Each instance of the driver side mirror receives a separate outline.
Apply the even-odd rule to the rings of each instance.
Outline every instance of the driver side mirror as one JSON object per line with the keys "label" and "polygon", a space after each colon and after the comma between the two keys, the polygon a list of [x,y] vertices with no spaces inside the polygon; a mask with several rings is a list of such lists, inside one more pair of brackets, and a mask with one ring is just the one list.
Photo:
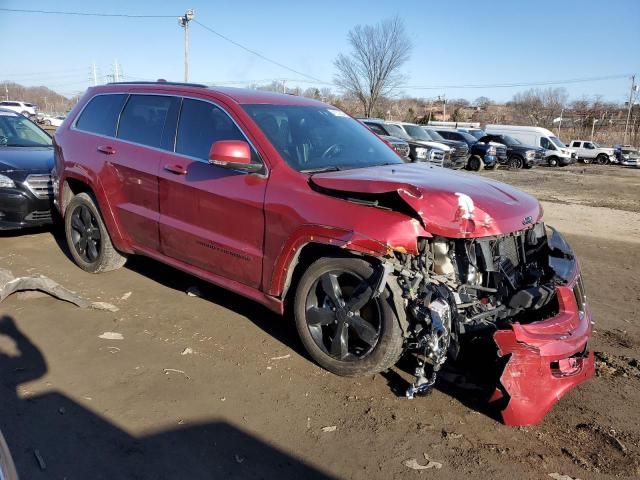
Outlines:
{"label": "driver side mirror", "polygon": [[262,168],[262,164],[251,163],[251,150],[248,142],[237,140],[220,140],[212,144],[209,154],[209,162],[214,165],[224,168],[252,172],[259,172]]}

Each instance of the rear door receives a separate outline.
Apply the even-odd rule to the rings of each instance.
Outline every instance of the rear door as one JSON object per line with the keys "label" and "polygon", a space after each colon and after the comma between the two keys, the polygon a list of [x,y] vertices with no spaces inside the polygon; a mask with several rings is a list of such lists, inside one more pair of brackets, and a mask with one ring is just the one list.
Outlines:
{"label": "rear door", "polygon": [[[257,288],[261,285],[264,230],[265,226],[263,207],[267,178],[266,174],[255,174],[226,169],[209,163],[208,155],[213,142],[221,140],[248,140],[229,114],[219,105],[207,100],[185,98],[182,102],[175,142],[175,151],[170,160],[163,163],[159,169],[160,235],[162,252],[168,256],[223,277]],[[259,156],[252,148],[255,162],[260,162]]]}
{"label": "rear door", "polygon": [[97,148],[105,157],[112,174],[117,178],[117,183],[111,198],[115,200],[115,212],[125,233],[138,248],[159,252],[159,232],[158,225],[159,211],[158,188],[158,175],[159,166],[167,152],[162,148],[167,146],[166,138],[173,134],[180,100],[176,97],[164,95],[131,94],[128,99],[120,116],[117,132],[117,138],[112,142],[107,142]]}

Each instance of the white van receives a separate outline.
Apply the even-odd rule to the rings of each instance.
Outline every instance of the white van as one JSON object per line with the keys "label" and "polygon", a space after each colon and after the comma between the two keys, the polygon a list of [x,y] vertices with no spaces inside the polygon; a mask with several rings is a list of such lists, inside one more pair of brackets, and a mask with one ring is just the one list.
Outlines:
{"label": "white van", "polygon": [[577,156],[575,151],[567,147],[550,131],[544,128],[529,126],[491,125],[487,125],[485,131],[489,134],[496,134],[509,135],[526,145],[537,146],[545,149],[545,159],[550,166],[565,166],[576,162]]}

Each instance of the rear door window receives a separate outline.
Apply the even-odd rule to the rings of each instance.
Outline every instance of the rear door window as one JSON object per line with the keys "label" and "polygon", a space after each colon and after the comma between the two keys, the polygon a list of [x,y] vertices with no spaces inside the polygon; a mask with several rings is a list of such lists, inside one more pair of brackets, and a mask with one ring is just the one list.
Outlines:
{"label": "rear door window", "polygon": [[230,117],[220,108],[208,102],[191,99],[184,99],[180,115],[176,139],[176,153],[208,161],[210,149],[214,142],[222,140],[246,140],[243,134]]}
{"label": "rear door window", "polygon": [[118,127],[117,138],[157,148],[162,147],[162,138],[171,107],[180,101],[177,97],[158,95],[131,95],[122,113]]}
{"label": "rear door window", "polygon": [[107,95],[99,95],[90,100],[82,112],[76,123],[75,127],[80,130],[88,132],[112,137],[115,136],[117,120],[127,96],[126,94],[109,94]]}
{"label": "rear door window", "polygon": [[575,148],[580,148],[580,142],[576,141],[574,141],[572,147]]}

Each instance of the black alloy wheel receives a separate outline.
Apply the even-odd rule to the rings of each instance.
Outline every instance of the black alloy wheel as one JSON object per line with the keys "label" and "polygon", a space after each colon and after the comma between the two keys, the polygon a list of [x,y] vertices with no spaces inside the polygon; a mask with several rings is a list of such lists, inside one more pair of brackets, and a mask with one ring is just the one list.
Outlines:
{"label": "black alloy wheel", "polygon": [[309,331],[317,346],[327,354],[340,361],[354,361],[365,357],[377,346],[382,324],[380,307],[375,300],[370,301],[373,291],[368,281],[346,272],[332,271],[324,274],[317,280],[308,295],[306,305],[306,318]]}
{"label": "black alloy wheel", "polygon": [[390,290],[386,286],[378,296],[374,291],[381,278],[381,267],[359,258],[325,257],[317,260],[308,267],[296,287],[293,309],[298,333],[309,355],[320,365],[331,372],[343,376],[360,376],[378,373],[391,367],[398,361],[404,349],[404,337],[399,320],[394,310]]}
{"label": "black alloy wheel", "polygon": [[71,236],[73,246],[77,254],[87,263],[93,263],[98,259],[100,252],[102,238],[96,218],[87,206],[80,205],[72,211],[71,222],[72,227]]}

